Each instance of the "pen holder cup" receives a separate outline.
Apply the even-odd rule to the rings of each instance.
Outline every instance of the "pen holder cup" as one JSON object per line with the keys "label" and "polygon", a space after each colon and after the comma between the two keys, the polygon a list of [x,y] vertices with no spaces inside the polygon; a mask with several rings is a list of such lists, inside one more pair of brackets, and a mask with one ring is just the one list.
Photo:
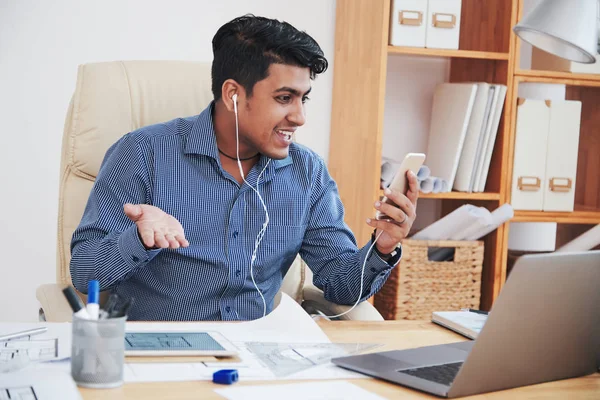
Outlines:
{"label": "pen holder cup", "polygon": [[74,316],[72,326],[71,375],[78,386],[90,388],[114,388],[123,385],[125,326],[126,317],[95,320],[88,320]]}

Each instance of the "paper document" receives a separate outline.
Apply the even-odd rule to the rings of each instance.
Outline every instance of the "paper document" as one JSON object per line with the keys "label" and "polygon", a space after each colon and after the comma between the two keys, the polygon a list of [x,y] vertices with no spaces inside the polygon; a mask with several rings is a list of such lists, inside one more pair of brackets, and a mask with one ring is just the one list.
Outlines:
{"label": "paper document", "polygon": [[600,244],[600,225],[595,226],[582,234],[571,241],[565,244],[556,251],[558,252],[570,252],[587,251],[593,249]]}
{"label": "paper document", "polygon": [[278,377],[283,377],[319,365],[329,363],[332,358],[347,356],[366,351],[381,345],[376,344],[352,343],[280,343],[253,342],[246,343],[246,347],[266,366]]}
{"label": "paper document", "polygon": [[462,335],[471,339],[476,339],[484,325],[488,317],[487,314],[478,313],[470,311],[444,311],[440,312],[432,312],[432,322],[433,322],[452,330]]}
{"label": "paper document", "polygon": [[0,323],[0,334],[5,334],[22,331],[43,326],[47,326],[48,330],[42,334],[13,339],[5,341],[0,341],[0,372],[14,371],[22,368],[32,363],[47,361],[54,361],[70,357],[71,343],[71,324],[65,323]]}
{"label": "paper document", "polygon": [[81,396],[74,382],[68,373],[49,368],[30,370],[0,374],[0,400],[80,400]]}
{"label": "paper document", "polygon": [[337,381],[335,382],[326,382],[274,385],[244,386],[221,389],[216,389],[215,392],[224,397],[230,400],[253,400],[276,399],[280,398],[288,400],[343,400],[350,399],[373,400],[385,400],[380,396],[372,393],[356,385],[343,381]]}
{"label": "paper document", "polygon": [[476,221],[487,213],[489,214],[489,211],[483,208],[474,206],[470,204],[465,204],[446,216],[440,219],[414,235],[411,239],[420,240],[449,240],[457,232],[459,232],[476,223]]}
{"label": "paper document", "polygon": [[[144,331],[153,332],[176,330],[194,332],[215,331],[220,333],[237,347],[240,362],[201,362],[179,363],[133,363],[125,365],[125,382],[211,380],[214,372],[220,369],[237,369],[241,380],[274,380],[278,376],[247,347],[249,342],[298,343],[330,343],[329,339],[312,318],[306,313],[302,307],[287,295],[283,294],[279,305],[267,316],[253,321],[225,323],[221,322],[173,323],[127,323],[126,330],[140,332]],[[286,379],[313,379],[352,378],[362,377],[361,375],[335,367],[330,362],[287,376]]]}

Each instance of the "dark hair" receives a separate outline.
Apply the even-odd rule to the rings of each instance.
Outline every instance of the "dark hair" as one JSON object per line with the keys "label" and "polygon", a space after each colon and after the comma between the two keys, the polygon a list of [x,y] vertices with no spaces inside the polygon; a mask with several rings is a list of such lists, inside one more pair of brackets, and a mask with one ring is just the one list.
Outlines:
{"label": "dark hair", "polygon": [[318,43],[308,34],[298,30],[287,22],[247,14],[243,16],[236,18],[219,28],[212,41],[213,52],[212,75],[212,90],[215,102],[221,98],[222,85],[226,79],[233,79],[244,87],[248,95],[251,96],[254,85],[268,76],[268,69],[271,64],[276,63],[310,68],[310,78],[313,79],[327,69],[328,63]]}

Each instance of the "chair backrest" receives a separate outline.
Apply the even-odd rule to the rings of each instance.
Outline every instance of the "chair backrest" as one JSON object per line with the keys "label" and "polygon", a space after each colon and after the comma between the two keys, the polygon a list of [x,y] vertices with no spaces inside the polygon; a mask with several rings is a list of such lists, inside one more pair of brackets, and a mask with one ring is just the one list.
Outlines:
{"label": "chair backrest", "polygon": [[[198,114],[212,101],[210,64],[184,61],[118,61],[80,65],[78,69],[76,88],[70,104],[64,127],[60,178],[57,254],[57,283],[70,284],[71,280],[69,269],[71,236],[80,222],[88,197],[104,156],[109,147],[123,135],[144,126],[170,120],[177,117],[185,117]],[[298,259],[286,276],[282,290],[299,301],[304,280],[304,266]]]}

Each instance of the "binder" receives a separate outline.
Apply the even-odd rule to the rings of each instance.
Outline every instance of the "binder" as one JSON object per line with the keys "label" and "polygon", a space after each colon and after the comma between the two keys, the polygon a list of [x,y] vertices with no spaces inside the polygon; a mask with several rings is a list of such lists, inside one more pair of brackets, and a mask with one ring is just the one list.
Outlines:
{"label": "binder", "polygon": [[444,83],[435,87],[427,154],[428,158],[428,165],[431,171],[431,175],[446,181],[449,189],[453,187],[459,161],[461,154],[477,91],[478,85],[473,83]]}
{"label": "binder", "polygon": [[552,101],[550,105],[550,118],[547,143],[546,167],[544,187],[543,211],[574,211],[574,203],[578,153],[581,111],[581,101]]}
{"label": "binder", "polygon": [[503,85],[495,85],[495,89],[494,98],[491,111],[487,123],[485,135],[485,140],[483,146],[483,152],[479,159],[482,161],[478,170],[477,169],[476,184],[473,191],[478,192],[484,192],[490,165],[494,146],[498,131],[499,124],[502,113],[507,87]]}
{"label": "binder", "polygon": [[486,83],[478,83],[477,93],[474,102],[473,109],[466,134],[453,187],[456,190],[466,192],[472,192],[473,188],[472,183],[478,153],[478,149],[481,145],[484,129],[489,115],[495,87]]}
{"label": "binder", "polygon": [[541,100],[523,99],[518,100],[515,140],[511,202],[514,210],[542,210],[544,193],[541,183],[545,181],[547,141],[550,118],[550,110],[549,103]]}

